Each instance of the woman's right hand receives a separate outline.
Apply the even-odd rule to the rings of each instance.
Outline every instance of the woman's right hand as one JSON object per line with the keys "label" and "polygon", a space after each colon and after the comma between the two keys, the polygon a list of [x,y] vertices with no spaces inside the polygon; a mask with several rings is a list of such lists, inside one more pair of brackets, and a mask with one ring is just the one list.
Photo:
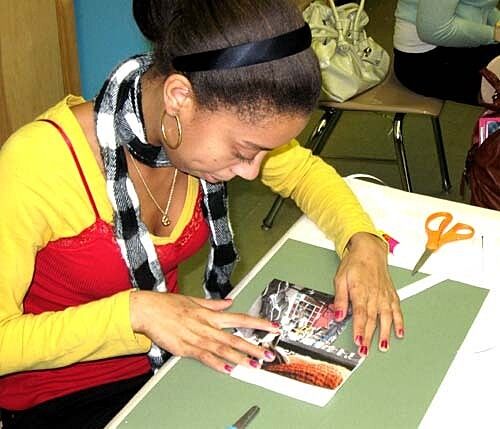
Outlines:
{"label": "woman's right hand", "polygon": [[253,317],[246,314],[223,312],[232,305],[232,300],[209,300],[185,296],[177,294],[142,291],[131,292],[131,322],[133,331],[145,335],[162,348],[177,356],[195,358],[208,366],[221,372],[230,373],[236,363],[254,367],[259,366],[257,360],[273,361],[275,356],[272,352],[225,331],[224,328],[249,328],[278,333],[280,328],[266,320]]}

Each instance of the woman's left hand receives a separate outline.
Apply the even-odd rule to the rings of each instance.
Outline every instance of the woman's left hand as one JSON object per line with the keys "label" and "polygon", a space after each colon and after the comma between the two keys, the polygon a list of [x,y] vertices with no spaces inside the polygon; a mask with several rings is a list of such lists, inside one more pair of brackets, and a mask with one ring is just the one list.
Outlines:
{"label": "woman's left hand", "polygon": [[404,335],[404,325],[399,298],[394,288],[388,271],[387,260],[387,248],[384,242],[376,236],[368,233],[357,233],[350,238],[348,249],[342,260],[334,280],[335,284],[335,293],[334,312],[336,322],[344,319],[347,313],[349,302],[352,302],[353,322],[353,335],[354,341],[359,347],[359,354],[367,355],[377,323],[380,319],[379,348],[383,352],[389,348],[391,329],[393,325],[396,336],[401,339]]}

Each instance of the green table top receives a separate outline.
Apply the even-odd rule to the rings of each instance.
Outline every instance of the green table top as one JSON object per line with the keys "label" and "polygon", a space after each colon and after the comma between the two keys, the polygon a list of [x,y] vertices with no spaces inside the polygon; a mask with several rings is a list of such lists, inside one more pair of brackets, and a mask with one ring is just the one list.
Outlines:
{"label": "green table top", "polygon": [[[118,428],[226,428],[254,404],[262,408],[250,428],[377,428],[415,428],[423,417],[445,374],[483,302],[488,290],[448,280],[402,302],[405,319],[405,340],[392,338],[390,352],[383,353],[373,346],[369,356],[325,407],[317,407],[220,374],[193,360],[182,359],[154,385],[138,405],[130,411]],[[235,299],[232,311],[246,312],[263,288],[274,278],[287,280],[303,286],[327,292],[332,290],[332,280],[339,262],[337,255],[332,251],[292,240],[287,240]],[[390,267],[391,276],[396,287],[401,288],[425,276],[420,274],[414,277],[405,269]],[[341,341],[353,341],[350,326],[342,335]]]}

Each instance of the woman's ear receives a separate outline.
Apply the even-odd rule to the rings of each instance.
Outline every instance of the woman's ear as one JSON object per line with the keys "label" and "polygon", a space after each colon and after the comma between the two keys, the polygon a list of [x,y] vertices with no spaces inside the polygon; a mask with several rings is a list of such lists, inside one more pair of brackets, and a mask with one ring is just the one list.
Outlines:
{"label": "woman's ear", "polygon": [[163,85],[163,96],[166,113],[170,116],[178,115],[180,111],[188,108],[192,108],[194,102],[193,98],[191,82],[184,76],[179,74],[173,74],[168,76]]}

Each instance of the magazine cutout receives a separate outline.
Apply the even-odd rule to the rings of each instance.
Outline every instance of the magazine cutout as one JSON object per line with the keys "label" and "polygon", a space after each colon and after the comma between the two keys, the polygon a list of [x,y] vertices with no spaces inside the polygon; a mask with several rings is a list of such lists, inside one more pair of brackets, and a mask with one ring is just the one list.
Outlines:
{"label": "magazine cutout", "polygon": [[334,345],[351,318],[351,309],[343,321],[339,322],[334,321],[333,295],[306,288],[287,281],[274,279],[268,285],[251,307],[248,314],[281,323],[281,334],[275,334],[260,330],[244,329],[235,329],[235,334],[255,344],[261,345],[275,352],[277,358],[272,362],[261,361],[261,369],[255,369],[237,364],[230,376],[238,379],[305,402],[320,406],[326,405],[353,372],[365,359],[357,353],[357,347],[354,343],[351,350]]}

